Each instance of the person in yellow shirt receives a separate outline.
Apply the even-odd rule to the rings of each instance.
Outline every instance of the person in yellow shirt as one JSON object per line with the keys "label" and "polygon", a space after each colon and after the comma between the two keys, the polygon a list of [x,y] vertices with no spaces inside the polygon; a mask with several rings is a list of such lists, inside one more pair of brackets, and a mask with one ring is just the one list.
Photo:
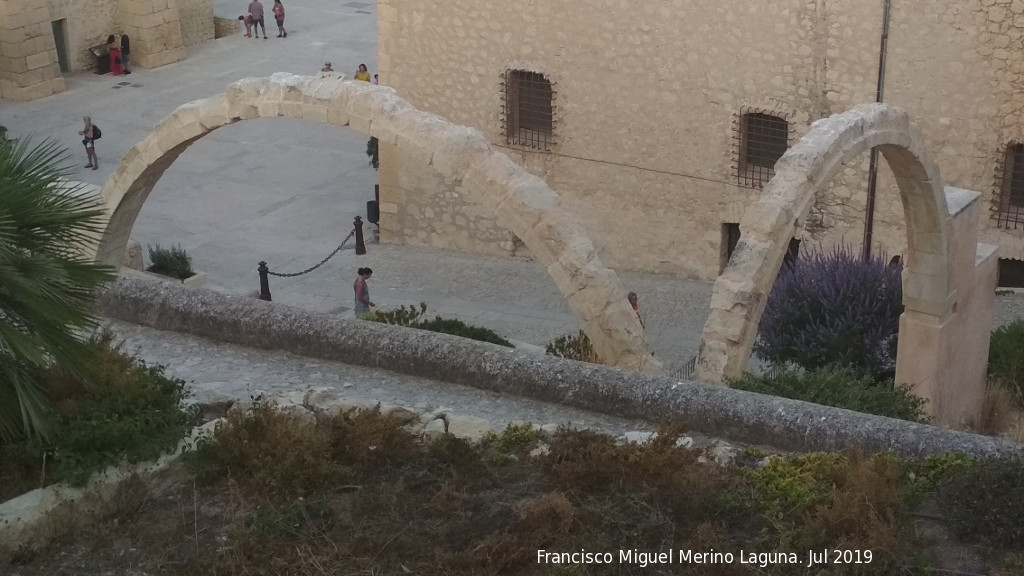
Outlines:
{"label": "person in yellow shirt", "polygon": [[365,64],[360,64],[357,71],[355,75],[355,79],[361,81],[370,82],[371,77]]}

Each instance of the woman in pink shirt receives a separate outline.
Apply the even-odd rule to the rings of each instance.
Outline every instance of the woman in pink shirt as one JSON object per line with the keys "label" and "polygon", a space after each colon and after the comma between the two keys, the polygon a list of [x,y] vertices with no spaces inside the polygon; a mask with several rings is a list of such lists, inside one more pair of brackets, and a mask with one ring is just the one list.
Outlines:
{"label": "woman in pink shirt", "polygon": [[275,0],[275,3],[272,9],[279,31],[278,38],[282,38],[287,37],[287,33],[284,28],[285,11],[281,0]]}
{"label": "woman in pink shirt", "polygon": [[108,42],[107,47],[110,61],[109,65],[111,73],[116,76],[119,75],[124,75],[124,69],[123,69],[120,49],[120,45],[116,40],[114,35],[110,35],[108,38]]}

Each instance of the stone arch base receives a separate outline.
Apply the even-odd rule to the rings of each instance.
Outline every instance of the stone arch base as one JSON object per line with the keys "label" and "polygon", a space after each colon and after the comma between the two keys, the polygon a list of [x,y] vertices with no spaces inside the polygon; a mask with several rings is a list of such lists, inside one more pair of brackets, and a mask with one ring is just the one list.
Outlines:
{"label": "stone arch base", "polygon": [[225,93],[182,105],[156,126],[152,133],[128,151],[101,191],[110,217],[94,257],[113,266],[120,265],[128,238],[140,209],[162,174],[187,147],[209,132],[227,124],[255,118],[290,117],[352,128],[395,147],[406,162],[419,162],[433,167],[448,183],[460,186],[471,200],[495,212],[499,222],[522,240],[538,261],[542,262],[573,310],[579,316],[601,359],[610,365],[650,372],[661,372],[661,367],[648,351],[638,319],[625,299],[625,292],[615,273],[602,265],[581,223],[561,205],[559,197],[543,180],[526,172],[501,152],[493,149],[479,131],[451,123],[441,117],[418,111],[389,88],[335,77],[317,78],[278,73],[268,78],[241,80],[230,85]]}
{"label": "stone arch base", "polygon": [[938,170],[928,157],[922,139],[903,110],[871,103],[814,123],[808,133],[777,162],[776,173],[757,202],[747,210],[741,223],[744,233],[725,271],[715,283],[709,316],[704,329],[697,364],[698,378],[718,383],[740,376],[749,357],[767,296],[778,273],[797,220],[805,216],[818,190],[823,189],[847,161],[877,146],[895,174],[906,216],[908,248],[903,276],[904,311],[900,321],[897,382],[910,384],[915,392],[929,401],[928,409],[938,423],[956,425],[973,419],[979,415],[984,389],[997,260],[995,247],[977,243],[978,218],[981,208],[977,193],[943,186]]}

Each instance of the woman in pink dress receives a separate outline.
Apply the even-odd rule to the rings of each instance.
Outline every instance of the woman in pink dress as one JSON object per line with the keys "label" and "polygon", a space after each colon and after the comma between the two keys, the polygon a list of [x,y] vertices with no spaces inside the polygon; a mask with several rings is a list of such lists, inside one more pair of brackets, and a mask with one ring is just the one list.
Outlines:
{"label": "woman in pink dress", "polygon": [[110,71],[114,76],[124,75],[124,70],[122,64],[121,54],[119,44],[116,42],[114,34],[108,37],[108,43],[107,47],[110,60]]}

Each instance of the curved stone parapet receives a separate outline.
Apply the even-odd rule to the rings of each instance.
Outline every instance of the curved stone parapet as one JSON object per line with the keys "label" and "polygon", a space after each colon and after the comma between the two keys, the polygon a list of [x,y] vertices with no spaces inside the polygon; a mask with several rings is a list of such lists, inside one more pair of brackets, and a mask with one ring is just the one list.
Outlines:
{"label": "curved stone parapet", "polygon": [[926,152],[921,135],[912,127],[907,112],[884,104],[867,104],[813,123],[808,133],[782,156],[758,201],[747,209],[740,225],[743,234],[723,274],[714,282],[710,314],[705,324],[697,362],[697,377],[715,383],[740,376],[751,353],[768,294],[779,271],[798,219],[805,217],[818,191],[824,189],[846,163],[877,146],[895,174],[906,216],[908,247],[904,270],[904,293],[905,315],[941,321],[949,315],[953,304],[947,260],[948,232],[950,215],[939,171]]}
{"label": "curved stone parapet", "polygon": [[543,180],[526,172],[500,151],[494,150],[479,131],[452,123],[440,117],[414,109],[391,88],[332,77],[310,77],[279,73],[266,78],[247,78],[231,84],[225,93],[184,104],[155,126],[152,133],[128,151],[101,191],[110,218],[94,257],[115,267],[121,263],[128,237],[145,200],[166,169],[197,139],[225,125],[254,118],[289,117],[348,127],[395,146],[407,161],[430,165],[449,183],[460,185],[470,200],[494,211],[499,223],[521,238],[534,257],[544,265],[575,313],[580,317],[599,357],[607,364],[647,372],[661,372],[661,365],[650,355],[638,319],[627,302],[625,292],[615,273],[602,265],[580,221],[560,204],[559,197]]}

